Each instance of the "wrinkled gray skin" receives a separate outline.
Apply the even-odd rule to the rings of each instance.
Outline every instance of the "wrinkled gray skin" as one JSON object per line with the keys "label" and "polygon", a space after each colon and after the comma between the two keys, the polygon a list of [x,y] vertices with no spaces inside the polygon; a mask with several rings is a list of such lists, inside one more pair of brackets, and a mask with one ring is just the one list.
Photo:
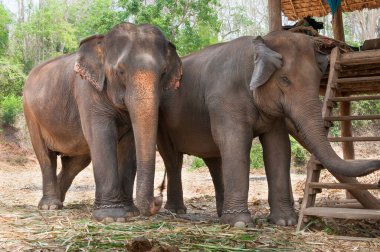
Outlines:
{"label": "wrinkled gray skin", "polygon": [[340,159],[332,149],[328,141],[321,114],[321,104],[318,96],[321,76],[326,67],[327,57],[316,52],[311,38],[305,35],[282,31],[271,33],[263,38],[242,37],[230,42],[214,45],[182,58],[184,71],[179,92],[167,92],[161,100],[158,136],[158,147],[166,166],[168,178],[167,202],[165,208],[178,213],[186,212],[183,197],[181,179],[181,167],[184,153],[194,155],[203,158],[210,171],[216,191],[217,212],[221,218],[221,222],[239,226],[251,224],[252,220],[247,205],[249,182],[249,153],[253,138],[258,136],[262,144],[266,172],[269,186],[270,222],[280,225],[295,225],[297,220],[293,205],[290,177],[290,143],[284,117],[289,118],[296,129],[303,143],[328,168],[338,174],[348,176],[362,176],[380,168],[380,161],[369,160],[348,162]]}
{"label": "wrinkled gray skin", "polygon": [[[181,62],[173,45],[167,41],[160,30],[150,25],[136,25],[129,23],[123,23],[116,26],[106,35],[96,35],[82,41],[78,52],[51,60],[34,68],[29,75],[25,86],[23,99],[25,115],[34,149],[41,168],[43,179],[43,196],[39,203],[39,209],[58,209],[62,208],[65,195],[75,176],[92,161],[95,176],[96,190],[95,209],[92,216],[97,220],[116,221],[125,221],[127,217],[139,213],[132,199],[132,191],[137,168],[137,206],[142,214],[149,215],[158,211],[163,199],[153,197],[153,189],[158,113],[158,108],[162,91],[171,87],[178,87],[181,74]],[[57,155],[61,155],[62,167],[60,174],[56,176]]]}

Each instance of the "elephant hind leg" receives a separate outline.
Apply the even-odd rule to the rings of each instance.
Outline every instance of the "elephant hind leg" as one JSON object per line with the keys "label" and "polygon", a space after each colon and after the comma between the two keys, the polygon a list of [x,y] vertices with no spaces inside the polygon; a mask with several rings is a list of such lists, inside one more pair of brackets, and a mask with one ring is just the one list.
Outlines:
{"label": "elephant hind leg", "polygon": [[181,175],[183,160],[183,154],[177,151],[174,147],[166,133],[160,126],[159,128],[158,140],[157,144],[159,152],[163,159],[167,173],[167,180],[168,178],[167,187],[167,201],[164,208],[172,212],[180,214],[185,214],[187,210],[186,206],[184,205],[182,183],[181,179]]}
{"label": "elephant hind leg", "polygon": [[39,125],[36,123],[32,123],[27,120],[29,132],[31,137],[31,141],[38,161],[39,162],[42,174],[43,188],[43,196],[38,204],[38,208],[44,210],[53,210],[62,209],[63,205],[59,197],[57,182],[56,167],[57,169],[57,154],[53,151],[48,148],[42,136]]}
{"label": "elephant hind leg", "polygon": [[216,202],[217,212],[218,216],[221,217],[223,208],[224,192],[223,173],[221,163],[221,158],[219,157],[217,158],[204,158],[204,160],[207,166],[212,177],[213,182],[215,191]]}
{"label": "elephant hind leg", "polygon": [[64,202],[66,194],[73,181],[77,174],[89,165],[91,161],[91,157],[88,155],[83,155],[79,156],[71,157],[65,156],[61,157],[62,165],[62,169],[58,176],[58,182],[59,194],[61,202]]}

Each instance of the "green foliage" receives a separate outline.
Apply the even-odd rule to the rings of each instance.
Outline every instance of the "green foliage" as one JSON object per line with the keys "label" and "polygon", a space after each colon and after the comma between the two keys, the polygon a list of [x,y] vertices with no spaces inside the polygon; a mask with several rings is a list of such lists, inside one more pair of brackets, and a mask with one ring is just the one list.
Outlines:
{"label": "green foliage", "polygon": [[120,7],[124,9],[124,19],[132,21],[136,23],[150,23],[158,26],[164,32],[165,36],[175,44],[180,55],[184,55],[209,45],[218,41],[218,34],[221,24],[218,18],[218,14],[216,9],[219,5],[219,1],[215,0],[195,0],[191,1],[161,0],[157,0],[151,3],[147,4],[139,0],[119,0]]}
{"label": "green foliage", "polygon": [[22,101],[21,97],[12,95],[4,97],[0,104],[1,114],[0,120],[2,125],[7,126],[13,126],[16,120],[18,114],[20,114],[22,110]]}
{"label": "green foliage", "polygon": [[203,160],[204,159],[199,158],[194,156],[192,160],[191,166],[191,170],[194,170],[201,167],[205,167],[206,165]]}
{"label": "green foliage", "polygon": [[10,14],[3,4],[3,3],[0,2],[0,55],[4,54],[5,51],[8,44],[8,32],[9,34],[8,27],[7,27],[12,21]]}
{"label": "green foliage", "polygon": [[305,165],[307,160],[309,159],[310,155],[307,150],[306,150],[292,137],[290,137],[291,149],[291,155],[293,160],[293,164],[296,166],[303,166]]}
{"label": "green foliage", "polygon": [[76,4],[72,5],[70,8],[70,15],[69,19],[70,23],[74,24],[76,31],[75,31],[77,39],[80,40],[89,36],[96,34],[102,34],[106,33],[115,25],[123,21],[123,16],[120,10],[117,5],[117,1],[107,0],[96,0],[92,1],[82,0],[78,0]]}
{"label": "green foliage", "polygon": [[259,169],[264,167],[263,154],[263,152],[261,144],[257,143],[253,143],[250,152],[250,167],[255,169]]}
{"label": "green foliage", "polygon": [[22,66],[18,64],[13,63],[6,59],[0,57],[0,99],[1,101],[1,97],[5,96],[16,95],[21,95],[22,90],[24,83],[26,77],[22,70]]}
{"label": "green foliage", "polygon": [[32,9],[28,21],[19,23],[16,25],[13,39],[13,43],[14,48],[12,48],[13,56],[25,64],[25,70],[28,71],[34,66],[39,63],[55,56],[65,53],[73,52],[77,47],[77,40],[75,36],[75,31],[74,24],[68,22],[68,6],[64,0],[46,0],[41,8],[37,9]]}

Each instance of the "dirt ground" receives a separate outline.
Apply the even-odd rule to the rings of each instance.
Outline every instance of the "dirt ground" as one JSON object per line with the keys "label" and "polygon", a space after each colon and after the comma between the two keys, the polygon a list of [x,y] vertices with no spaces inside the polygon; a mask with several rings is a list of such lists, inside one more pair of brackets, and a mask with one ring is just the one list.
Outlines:
{"label": "dirt ground", "polygon": [[[40,170],[32,151],[16,144],[0,140],[0,251],[63,251],[123,250],[127,247],[102,247],[105,243],[114,244],[116,230],[123,230],[123,244],[137,235],[143,235],[161,244],[174,245],[184,251],[190,250],[197,251],[360,251],[380,251],[380,222],[370,221],[325,220],[315,219],[305,232],[295,233],[295,227],[277,227],[266,222],[265,217],[269,212],[266,177],[263,169],[250,172],[249,208],[257,224],[254,229],[238,230],[218,224],[216,213],[213,184],[207,168],[201,168],[194,171],[190,170],[191,157],[186,157],[183,172],[184,195],[189,214],[176,216],[163,210],[156,216],[148,218],[137,217],[124,224],[105,225],[91,221],[91,209],[94,198],[94,182],[91,165],[77,176],[67,195],[64,210],[56,211],[39,211],[36,206],[42,194],[42,186]],[[302,198],[305,175],[292,172],[291,176],[296,207],[299,210],[298,198]],[[372,157],[380,156],[380,145],[358,147],[357,156]],[[163,162],[158,154],[155,183],[157,187],[162,180],[164,172]],[[344,192],[336,190],[329,194],[322,192],[320,201],[344,196]],[[380,172],[363,179],[374,184],[380,177]],[[210,242],[209,236],[218,237],[227,243]],[[334,181],[326,172],[322,177],[325,181]],[[146,225],[152,223],[145,231],[133,228]],[[173,238],[174,233],[183,236]],[[89,235],[95,240],[87,241]],[[98,245],[91,245],[97,239]],[[155,225],[163,225],[160,227],[152,227]],[[85,245],[78,245],[85,241]],[[151,234],[148,230],[153,230]]]}

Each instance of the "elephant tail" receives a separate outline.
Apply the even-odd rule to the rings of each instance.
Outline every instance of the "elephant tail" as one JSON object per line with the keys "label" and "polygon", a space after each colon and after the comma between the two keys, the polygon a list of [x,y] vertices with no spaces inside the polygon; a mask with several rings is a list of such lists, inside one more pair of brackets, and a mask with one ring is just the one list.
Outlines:
{"label": "elephant tail", "polygon": [[165,170],[163,180],[160,186],[159,187],[159,192],[160,190],[159,196],[163,197],[161,196],[163,196],[163,192],[166,188],[166,175],[167,173],[165,168]]}

